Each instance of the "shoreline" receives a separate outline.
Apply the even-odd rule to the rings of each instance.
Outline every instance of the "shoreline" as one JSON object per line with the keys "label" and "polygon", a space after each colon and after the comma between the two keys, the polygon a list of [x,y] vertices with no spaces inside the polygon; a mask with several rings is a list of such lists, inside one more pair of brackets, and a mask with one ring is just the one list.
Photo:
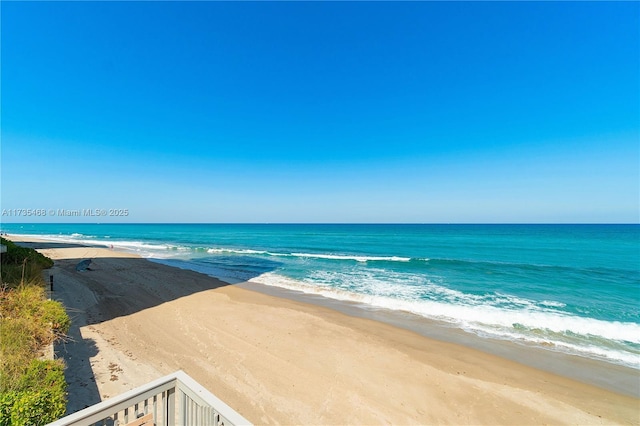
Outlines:
{"label": "shoreline", "polygon": [[[484,423],[567,423],[598,424],[605,423],[638,424],[639,400],[538,369],[458,343],[445,342],[381,321],[379,311],[371,319],[334,309],[336,305],[297,300],[282,294],[270,295],[252,288],[252,284],[231,285],[202,274],[157,263],[122,252],[91,246],[64,247],[65,243],[49,242],[58,246],[39,250],[56,260],[54,297],[66,298],[69,310],[75,310],[78,342],[66,345],[68,358],[89,368],[75,370],[80,376],[70,393],[95,385],[99,398],[110,396],[181,368],[254,423]],[[95,269],[82,274],[74,271],[75,259],[94,257]],[[94,346],[83,354],[77,351],[86,342]],[[587,364],[576,367],[586,375]]]}
{"label": "shoreline", "polygon": [[410,331],[430,339],[462,346],[516,362],[527,366],[635,398],[640,398],[640,371],[629,367],[604,361],[514,342],[492,338],[481,337],[448,324],[425,318],[409,312],[395,311],[379,308],[371,310],[368,306],[346,301],[342,301],[252,282],[242,282],[235,285],[241,288],[303,303],[322,306],[350,316],[372,320]]}
{"label": "shoreline", "polygon": [[[607,361],[536,346],[532,344],[479,336],[447,323],[426,318],[410,312],[389,310],[351,301],[329,298],[320,295],[248,281],[228,280],[205,274],[237,287],[292,301],[324,307],[351,316],[375,321],[414,332],[424,337],[477,350],[531,367],[635,398],[640,398],[640,370]],[[163,259],[149,258],[148,261],[184,270],[202,272],[168,263]]]}

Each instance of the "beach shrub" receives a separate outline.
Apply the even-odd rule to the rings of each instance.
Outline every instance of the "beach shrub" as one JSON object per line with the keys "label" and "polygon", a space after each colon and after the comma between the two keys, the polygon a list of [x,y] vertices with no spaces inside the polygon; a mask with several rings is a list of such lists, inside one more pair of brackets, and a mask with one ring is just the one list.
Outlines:
{"label": "beach shrub", "polygon": [[4,391],[0,393],[0,426],[9,425],[43,425],[51,422],[63,416],[66,410],[66,383],[64,377],[64,364],[59,360],[52,361],[32,360],[25,371],[18,380],[13,383],[14,389]]}
{"label": "beach shrub", "polygon": [[64,379],[64,365],[61,360],[41,360],[32,360],[27,369],[21,378],[18,386],[23,389],[45,388],[53,392],[64,393],[66,386]]}
{"label": "beach shrub", "polygon": [[13,408],[15,396],[14,392],[4,392],[0,394],[0,426],[7,426],[11,424],[11,412]]}
{"label": "beach shrub", "polygon": [[46,299],[45,284],[42,278],[42,269],[53,265],[52,261],[31,249],[21,248],[3,238],[2,243],[8,246],[7,252],[2,255],[2,286],[0,286],[0,426],[9,425],[40,425],[49,423],[64,415],[66,408],[66,383],[64,379],[64,363],[60,360],[39,360],[43,348],[67,334],[71,321],[60,302]]}
{"label": "beach shrub", "polygon": [[52,267],[54,263],[51,259],[45,256],[33,249],[19,246],[10,241],[0,237],[0,243],[7,247],[6,253],[2,253],[0,260],[1,264],[0,272],[0,276],[4,285],[15,286],[25,281],[29,281],[41,277],[42,270],[47,269]]}
{"label": "beach shrub", "polygon": [[43,425],[51,422],[63,416],[66,409],[66,383],[64,377],[64,366],[61,361],[51,361],[33,360],[19,381],[17,390],[6,391],[0,394],[0,426],[9,425]]}
{"label": "beach shrub", "polygon": [[[70,319],[66,313],[64,308],[60,302],[46,299],[44,287],[33,283],[29,283],[13,289],[5,289],[0,292],[0,320],[4,326],[0,333],[8,333],[0,344],[10,344],[11,337],[22,337],[16,335],[29,334],[33,339],[32,349],[36,350],[40,347],[50,344],[58,337],[65,335],[68,331],[70,324]],[[18,325],[21,331],[14,330]],[[24,341],[23,337],[17,340]]]}
{"label": "beach shrub", "polygon": [[54,421],[63,416],[65,412],[66,400],[64,394],[60,394],[47,389],[40,390],[19,392],[10,392],[0,395],[0,426],[36,426],[45,425]]}
{"label": "beach shrub", "polygon": [[43,347],[49,345],[66,334],[70,326],[70,319],[62,306],[59,302],[45,299],[45,292],[42,286],[29,284],[12,289],[0,290],[0,391],[16,388],[16,382],[24,373],[31,360],[38,357]]}
{"label": "beach shrub", "polygon": [[50,325],[52,331],[56,336],[61,335],[66,335],[70,327],[71,321],[64,308],[61,303],[53,300],[45,300],[41,306],[42,322],[45,324]]}
{"label": "beach shrub", "polygon": [[25,367],[29,365],[30,361],[35,358],[35,353],[38,349],[37,341],[28,321],[2,318],[0,321],[0,393],[18,388],[21,376],[25,371]]}
{"label": "beach shrub", "polygon": [[46,269],[52,267],[54,263],[53,260],[33,249],[20,246],[7,239],[0,237],[0,243],[7,246],[7,252],[2,254],[1,263],[4,264],[21,264],[25,258],[39,265],[42,269]]}

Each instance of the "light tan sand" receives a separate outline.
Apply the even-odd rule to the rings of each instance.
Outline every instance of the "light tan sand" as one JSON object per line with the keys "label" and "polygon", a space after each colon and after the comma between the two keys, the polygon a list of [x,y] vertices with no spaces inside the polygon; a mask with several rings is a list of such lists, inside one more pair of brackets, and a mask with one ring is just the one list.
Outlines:
{"label": "light tan sand", "polygon": [[[198,273],[176,269],[107,249],[79,247],[71,248],[44,248],[40,251],[54,259],[54,296],[64,301],[74,317],[74,341],[57,348],[67,361],[71,412],[181,368],[248,419],[258,424],[640,424],[640,400],[574,381],[458,345],[440,342],[379,322],[348,316],[326,308],[278,298],[232,286]],[[75,272],[75,264],[83,258],[94,258],[90,271]]]}

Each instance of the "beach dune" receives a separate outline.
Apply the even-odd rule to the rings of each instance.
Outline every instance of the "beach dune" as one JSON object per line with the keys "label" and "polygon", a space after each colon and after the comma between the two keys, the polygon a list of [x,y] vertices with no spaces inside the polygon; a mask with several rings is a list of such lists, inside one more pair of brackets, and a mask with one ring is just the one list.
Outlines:
{"label": "beach dune", "polygon": [[[639,424],[640,399],[589,385],[459,345],[437,341],[409,331],[369,319],[354,317],[323,307],[280,298],[228,284],[206,275],[154,263],[133,255],[104,248],[56,244],[34,241],[30,244],[57,262],[50,272],[54,277],[53,297],[64,302],[74,320],[70,340],[56,348],[58,356],[64,357],[68,366],[66,374],[69,382],[69,413],[172,372],[181,368],[254,424]],[[77,272],[74,265],[85,258],[93,259],[89,271]]]}

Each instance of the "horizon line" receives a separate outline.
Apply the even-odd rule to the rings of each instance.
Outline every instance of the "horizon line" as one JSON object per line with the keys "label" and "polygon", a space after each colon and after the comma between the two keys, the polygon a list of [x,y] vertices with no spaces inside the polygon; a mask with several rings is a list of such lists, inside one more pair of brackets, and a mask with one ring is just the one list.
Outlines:
{"label": "horizon line", "polygon": [[9,225],[640,225],[640,222],[1,222],[0,227],[4,224]]}

